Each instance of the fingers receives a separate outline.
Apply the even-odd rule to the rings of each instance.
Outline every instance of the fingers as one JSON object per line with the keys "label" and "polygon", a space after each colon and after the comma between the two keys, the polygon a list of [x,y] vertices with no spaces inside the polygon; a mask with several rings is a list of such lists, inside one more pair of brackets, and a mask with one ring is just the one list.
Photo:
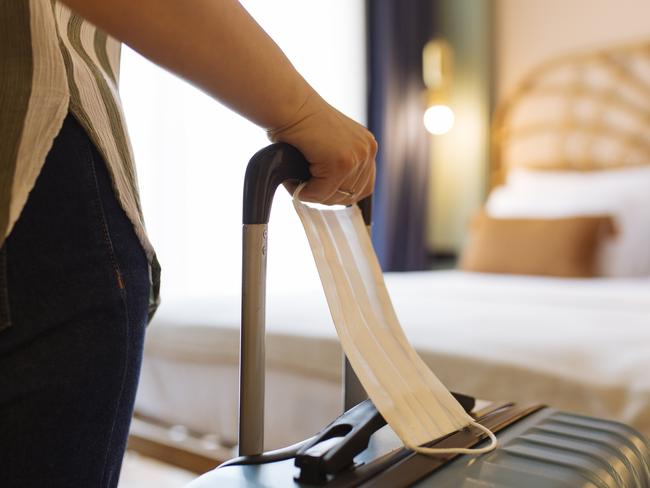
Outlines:
{"label": "fingers", "polygon": [[344,182],[340,189],[353,194],[349,197],[350,203],[355,203],[371,195],[374,190],[376,167],[375,159],[377,147],[373,137],[370,147],[370,151],[367,158],[361,166],[355,179],[352,183]]}
{"label": "fingers", "polygon": [[349,205],[357,202],[372,193],[374,186],[375,165],[373,160],[367,162],[360,167],[355,178],[344,181],[335,195],[337,200],[335,203]]}
{"label": "fingers", "polygon": [[366,162],[362,162],[345,178],[342,173],[325,176],[313,176],[306,185],[301,194],[302,200],[320,203],[328,205],[349,205],[356,202],[359,198],[359,188],[365,189],[368,177],[369,170]]}
{"label": "fingers", "polygon": [[368,160],[361,174],[359,179],[354,188],[355,190],[355,201],[361,200],[367,197],[373,193],[374,189],[376,173],[376,156],[378,148],[377,143],[373,136],[370,133]]}
{"label": "fingers", "polygon": [[[268,132],[272,139],[294,145],[308,159],[311,178],[300,192],[300,200],[330,205],[335,204],[349,205],[371,194],[373,189],[375,177],[375,159],[378,145],[371,133],[365,128],[336,110],[319,97],[315,96],[310,98],[300,110],[293,123]],[[290,192],[295,188],[295,184],[284,184]]]}
{"label": "fingers", "polygon": [[360,189],[355,194],[357,202],[369,196],[373,193],[374,189],[376,173],[376,169],[375,160],[373,159],[371,164],[368,165],[368,169],[365,175],[363,182],[359,187]]}
{"label": "fingers", "polygon": [[350,205],[368,196],[373,192],[376,172],[375,165],[375,159],[377,148],[377,143],[368,131],[364,144],[359,146],[356,151],[347,155],[336,164],[326,164],[310,163],[312,177],[301,193],[300,198],[305,201],[321,203],[328,205]]}
{"label": "fingers", "polygon": [[357,164],[353,154],[345,154],[336,161],[330,161],[329,164],[316,161],[310,161],[310,167],[311,177],[301,192],[301,199],[305,201],[328,204],[338,203],[342,195],[337,193],[345,180],[356,170]]}

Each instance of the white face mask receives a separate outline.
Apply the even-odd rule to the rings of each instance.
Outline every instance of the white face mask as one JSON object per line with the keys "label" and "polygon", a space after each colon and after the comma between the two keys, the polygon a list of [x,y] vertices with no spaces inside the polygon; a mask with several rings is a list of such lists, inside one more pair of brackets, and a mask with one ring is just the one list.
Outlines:
{"label": "white face mask", "polygon": [[[318,270],[333,320],[343,349],[359,379],[378,410],[407,447],[423,454],[468,453],[479,454],[496,448],[496,438],[489,430],[474,421],[421,359],[409,343],[398,321],[385,285],[380,267],[358,207],[354,206],[339,210],[321,210],[307,206],[298,200],[299,188],[294,195],[294,206],[304,226]],[[489,446],[479,449],[433,449],[418,446],[464,428],[471,425],[486,433],[493,440]]]}

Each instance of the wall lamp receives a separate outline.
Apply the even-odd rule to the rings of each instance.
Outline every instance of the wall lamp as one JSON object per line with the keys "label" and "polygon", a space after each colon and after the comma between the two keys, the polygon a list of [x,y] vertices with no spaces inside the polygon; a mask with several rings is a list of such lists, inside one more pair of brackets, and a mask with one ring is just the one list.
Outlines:
{"label": "wall lamp", "polygon": [[427,108],[424,114],[423,121],[428,132],[435,135],[441,135],[446,133],[453,127],[455,119],[454,112],[447,104],[451,85],[452,73],[452,51],[450,45],[443,39],[434,39],[427,42],[423,50],[423,79],[427,88],[426,95],[426,104]]}

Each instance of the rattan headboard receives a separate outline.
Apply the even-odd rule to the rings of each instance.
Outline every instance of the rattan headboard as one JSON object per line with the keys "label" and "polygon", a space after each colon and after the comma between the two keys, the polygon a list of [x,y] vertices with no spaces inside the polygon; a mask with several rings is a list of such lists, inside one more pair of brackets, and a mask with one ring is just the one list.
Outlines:
{"label": "rattan headboard", "polygon": [[497,108],[492,126],[491,182],[493,186],[503,181],[508,170],[514,167],[563,170],[598,170],[650,164],[650,41],[600,50],[556,59],[542,65],[523,79],[512,93]]}

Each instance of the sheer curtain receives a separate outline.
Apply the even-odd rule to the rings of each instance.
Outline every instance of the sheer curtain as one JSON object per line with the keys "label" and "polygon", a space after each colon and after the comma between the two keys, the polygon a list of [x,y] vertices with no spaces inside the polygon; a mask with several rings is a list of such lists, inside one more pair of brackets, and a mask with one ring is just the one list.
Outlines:
{"label": "sheer curtain", "polygon": [[[120,91],[135,153],[143,207],[147,228],[162,265],[162,300],[209,297],[216,294],[237,296],[240,291],[241,254],[241,192],[245,166],[252,154],[269,143],[263,131],[191,86],[152,64],[125,46],[122,53]],[[365,15],[363,0],[244,0],[243,4],[280,46],[301,73],[329,102],[354,119],[365,124],[366,112]],[[286,191],[280,189],[274,202],[269,233],[269,285],[277,289],[291,286],[291,279],[317,279],[309,248]]]}

